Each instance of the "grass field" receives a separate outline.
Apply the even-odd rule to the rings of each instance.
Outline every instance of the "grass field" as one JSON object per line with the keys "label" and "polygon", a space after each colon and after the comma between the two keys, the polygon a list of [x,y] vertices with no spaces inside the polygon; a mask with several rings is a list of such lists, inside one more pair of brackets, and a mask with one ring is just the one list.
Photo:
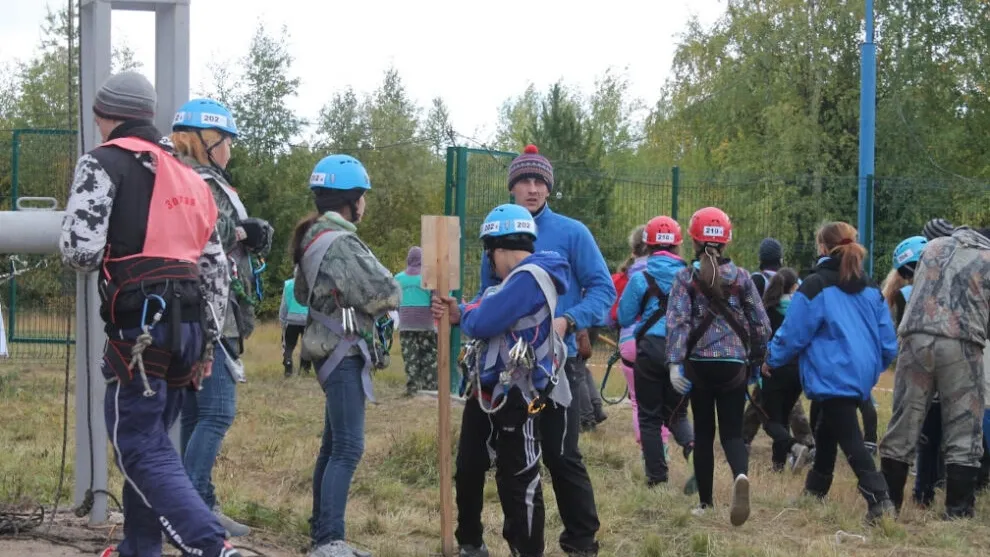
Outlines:
{"label": "grass field", "polygon": [[[829,502],[825,505],[799,497],[804,477],[769,472],[769,440],[759,435],[750,462],[753,512],[747,524],[737,529],[728,524],[730,474],[724,462],[716,462],[716,513],[699,519],[689,514],[698,499],[680,494],[687,472],[683,459],[673,461],[670,488],[646,490],[639,449],[632,436],[629,405],[608,407],[609,419],[593,433],[581,435],[581,447],[594,484],[601,523],[602,556],[821,556],[834,555],[949,556],[986,555],[990,536],[990,496],[979,499],[976,519],[949,523],[936,519],[941,507],[927,514],[907,505],[898,522],[867,530],[861,522],[866,507],[856,489],[854,476],[840,457]],[[311,500],[311,478],[323,423],[323,396],[312,376],[283,379],[277,325],[261,325],[251,340],[247,356],[249,381],[238,388],[238,416],[225,442],[215,472],[215,482],[226,513],[255,527],[251,537],[272,543],[293,555],[306,547]],[[354,480],[347,518],[349,539],[383,557],[438,554],[439,548],[439,516],[435,398],[405,398],[402,365],[396,343],[391,367],[374,377],[380,404],[368,407],[366,452]],[[7,362],[0,367],[0,503],[36,501],[50,506],[54,500],[60,461],[63,376],[58,366],[26,368]],[[509,555],[500,536],[501,516],[493,478],[486,484],[486,540],[496,556]],[[544,473],[548,555],[562,555],[555,541],[561,527],[549,479]],[[890,413],[890,393],[877,391],[882,431]],[[61,505],[71,504],[72,423],[70,423],[69,468]],[[119,492],[121,479],[115,468],[111,472],[111,491]],[[461,406],[453,405],[455,442]],[[610,383],[613,390],[621,391],[622,377],[617,373]]]}

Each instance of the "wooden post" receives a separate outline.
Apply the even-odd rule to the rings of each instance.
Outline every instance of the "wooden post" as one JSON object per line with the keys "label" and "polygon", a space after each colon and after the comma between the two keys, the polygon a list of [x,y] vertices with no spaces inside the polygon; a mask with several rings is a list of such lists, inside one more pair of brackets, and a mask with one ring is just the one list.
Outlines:
{"label": "wooden post", "polygon": [[[437,373],[438,381],[438,405],[439,409],[438,432],[442,555],[446,557],[455,557],[455,548],[453,530],[453,501],[450,422],[451,403],[450,352],[450,317],[446,312],[438,325]],[[460,232],[458,217],[452,217],[423,215],[421,223],[422,271],[422,288],[435,291],[437,296],[447,296],[452,290],[460,287],[459,258]]]}

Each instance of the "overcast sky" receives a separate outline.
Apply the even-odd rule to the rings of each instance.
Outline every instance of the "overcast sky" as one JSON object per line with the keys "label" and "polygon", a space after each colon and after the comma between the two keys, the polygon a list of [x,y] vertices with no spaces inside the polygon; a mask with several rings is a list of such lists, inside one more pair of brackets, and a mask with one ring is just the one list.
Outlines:
{"label": "overcast sky", "polygon": [[[288,49],[295,59],[292,72],[302,80],[299,96],[291,104],[303,118],[314,118],[335,92],[349,86],[362,93],[375,90],[388,66],[396,66],[410,95],[425,109],[433,97],[442,96],[449,108],[455,131],[487,141],[494,135],[498,106],[533,82],[540,91],[560,78],[590,93],[595,79],[610,67],[629,76],[633,95],[652,106],[668,76],[675,47],[692,14],[707,26],[725,9],[725,0],[614,0],[585,4],[563,0],[465,2],[450,0],[364,0],[349,2],[322,2],[318,0],[191,0],[191,95],[211,89],[212,78],[208,63],[234,61],[245,53],[259,21],[275,35],[286,25]],[[62,7],[65,0],[0,0],[0,65],[31,58],[38,44],[46,6]],[[153,13],[113,11],[112,44],[129,46],[143,65],[142,71],[154,80],[154,17]]]}

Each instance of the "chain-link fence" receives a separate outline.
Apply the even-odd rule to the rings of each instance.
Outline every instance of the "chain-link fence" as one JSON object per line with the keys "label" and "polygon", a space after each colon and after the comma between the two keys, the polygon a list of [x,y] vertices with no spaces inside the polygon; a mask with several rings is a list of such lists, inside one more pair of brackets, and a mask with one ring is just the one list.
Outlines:
{"label": "chain-link fence", "polygon": [[[859,179],[854,176],[827,177],[813,176],[743,176],[712,172],[699,172],[671,167],[642,171],[592,169],[570,164],[554,164],[555,183],[549,202],[553,210],[582,221],[590,229],[611,269],[616,270],[630,255],[628,241],[631,229],[663,213],[677,219],[686,233],[691,213],[704,206],[718,206],[727,212],[733,222],[733,240],[726,252],[736,263],[753,272],[758,268],[758,245],[765,236],[779,239],[785,248],[785,264],[807,273],[817,260],[815,232],[824,221],[839,220],[857,225]],[[920,233],[926,220],[936,217],[975,227],[990,225],[990,184],[957,177],[935,179],[878,177],[865,183],[873,208],[872,226],[860,232],[860,240],[873,245],[873,276],[879,283],[891,268],[892,251],[901,240]],[[462,296],[471,299],[479,292],[482,251],[478,238],[481,222],[493,207],[512,200],[507,187],[508,166],[516,153],[453,147],[448,149],[447,213],[462,218]],[[604,366],[608,351],[596,350],[595,363]]]}
{"label": "chain-link fence", "polygon": [[[555,166],[555,185],[549,201],[553,210],[579,220],[589,227],[611,269],[620,266],[630,253],[628,240],[631,229],[660,214],[674,216],[686,232],[691,213],[704,206],[717,206],[728,212],[733,224],[733,239],[726,253],[745,269],[756,270],[759,244],[764,237],[776,237],[785,247],[785,264],[808,271],[816,260],[815,232],[824,221],[841,220],[856,225],[859,181],[856,177],[785,176],[744,176],[707,172],[695,172],[674,167],[641,172],[595,170],[573,165],[559,164]],[[860,232],[860,241],[873,243],[873,276],[879,281],[890,269],[893,249],[903,238],[919,234],[926,220],[939,216],[959,225],[984,226],[990,224],[990,184],[965,179],[889,178],[880,177],[866,181],[873,200],[873,227]],[[449,149],[448,213],[463,217],[463,295],[471,297],[478,293],[481,250],[476,236],[483,218],[494,206],[511,201],[507,185],[507,168],[515,154],[463,148]]]}
{"label": "chain-link fence", "polygon": [[[40,255],[16,255],[0,254],[0,296],[10,357],[6,362],[24,362],[62,359],[73,338],[75,299],[75,274],[62,266],[58,254]],[[16,129],[0,132],[0,211],[18,210],[18,199],[29,197],[47,197],[55,199],[60,210],[65,207],[77,151],[75,131],[67,130]],[[11,235],[17,231],[1,231]]]}

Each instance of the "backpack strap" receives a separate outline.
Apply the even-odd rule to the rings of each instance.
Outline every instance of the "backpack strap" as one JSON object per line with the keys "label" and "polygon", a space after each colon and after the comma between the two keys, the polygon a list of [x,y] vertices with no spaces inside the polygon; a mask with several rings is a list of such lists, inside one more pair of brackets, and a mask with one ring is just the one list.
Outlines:
{"label": "backpack strap", "polygon": [[644,313],[648,301],[652,298],[656,298],[658,305],[658,309],[643,324],[635,335],[636,342],[639,343],[650,329],[661,319],[665,317],[669,298],[669,294],[664,292],[652,275],[644,271],[643,274],[647,284],[647,289],[641,301],[640,308],[640,316]]}
{"label": "backpack strap", "polygon": [[[699,326],[691,331],[688,340],[685,358],[689,357],[697,344],[711,326],[716,316],[721,316],[730,326],[743,344],[745,351],[749,354],[750,336],[747,330],[736,318],[726,304],[724,299],[714,296],[711,288],[693,279],[688,287],[692,302],[692,314],[695,300],[695,287],[699,288],[709,302],[709,308]],[[725,299],[729,299],[733,296],[741,299],[742,290],[737,281],[729,287],[723,289]]]}

